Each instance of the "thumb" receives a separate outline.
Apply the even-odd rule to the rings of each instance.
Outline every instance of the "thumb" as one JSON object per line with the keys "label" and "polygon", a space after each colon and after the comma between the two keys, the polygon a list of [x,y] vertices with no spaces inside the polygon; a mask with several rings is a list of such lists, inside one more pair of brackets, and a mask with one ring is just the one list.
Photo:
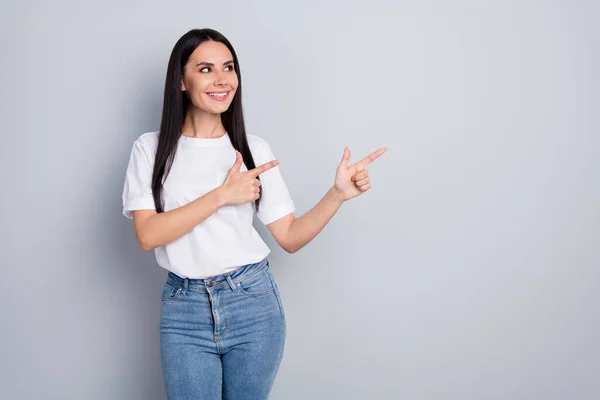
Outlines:
{"label": "thumb", "polygon": [[240,169],[243,161],[243,158],[240,152],[236,150],[236,158],[235,162],[231,168],[229,173],[234,172],[239,172]]}
{"label": "thumb", "polygon": [[346,146],[344,150],[344,152],[341,164],[342,165],[345,167],[347,167],[350,159],[350,149]]}

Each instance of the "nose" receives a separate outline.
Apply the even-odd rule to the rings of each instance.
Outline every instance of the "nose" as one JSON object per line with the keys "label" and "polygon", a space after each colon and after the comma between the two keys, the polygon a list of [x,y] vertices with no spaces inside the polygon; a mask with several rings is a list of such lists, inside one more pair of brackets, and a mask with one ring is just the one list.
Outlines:
{"label": "nose", "polygon": [[225,77],[223,73],[224,72],[218,72],[215,79],[215,83],[213,83],[217,86],[221,86],[226,83]]}

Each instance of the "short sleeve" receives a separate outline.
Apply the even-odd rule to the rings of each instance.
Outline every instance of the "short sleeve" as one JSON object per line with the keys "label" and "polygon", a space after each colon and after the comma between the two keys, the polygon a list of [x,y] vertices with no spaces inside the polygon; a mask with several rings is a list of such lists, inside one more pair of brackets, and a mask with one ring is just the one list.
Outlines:
{"label": "short sleeve", "polygon": [[122,197],[123,205],[123,215],[129,219],[133,219],[132,211],[142,209],[156,209],[152,193],[151,182],[153,170],[153,164],[144,150],[143,144],[140,140],[136,140],[133,145],[126,172]]}
{"label": "short sleeve", "polygon": [[[290,193],[281,173],[279,165],[270,169],[259,175],[261,182],[261,195],[259,209],[256,215],[265,226],[295,211],[295,205],[291,197]],[[275,157],[268,143],[264,141],[260,160],[255,160],[256,167],[275,159]]]}

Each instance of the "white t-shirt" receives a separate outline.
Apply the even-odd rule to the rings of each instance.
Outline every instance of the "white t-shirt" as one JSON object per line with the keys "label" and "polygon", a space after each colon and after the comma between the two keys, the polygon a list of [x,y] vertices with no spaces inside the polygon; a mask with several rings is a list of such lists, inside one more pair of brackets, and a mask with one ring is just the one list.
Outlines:
{"label": "white t-shirt", "polygon": [[[155,248],[155,256],[160,266],[184,278],[199,279],[230,272],[244,265],[261,261],[271,252],[269,248],[252,225],[254,212],[253,202],[222,207],[187,233],[166,245]],[[182,206],[209,192],[222,184],[235,161],[236,154],[227,133],[219,138],[196,138],[180,136],[176,153],[170,172],[163,184],[163,199],[165,212]],[[151,185],[152,175],[158,141],[159,132],[148,132],[141,135],[133,144],[126,173],[122,198],[123,202],[123,215],[132,220],[132,210],[155,208]],[[259,175],[261,180],[261,201],[257,216],[263,224],[267,225],[293,212],[295,207],[278,165]],[[256,167],[275,159],[267,141],[257,136],[247,134],[248,142]],[[247,171],[247,164],[243,163],[239,171]]]}

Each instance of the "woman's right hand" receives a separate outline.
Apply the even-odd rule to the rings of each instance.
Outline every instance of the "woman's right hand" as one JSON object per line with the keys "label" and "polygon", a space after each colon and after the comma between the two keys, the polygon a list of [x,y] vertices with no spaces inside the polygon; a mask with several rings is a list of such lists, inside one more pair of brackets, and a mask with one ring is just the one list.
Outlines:
{"label": "woman's right hand", "polygon": [[260,174],[280,164],[280,160],[273,160],[248,171],[240,172],[240,170],[243,160],[241,153],[236,150],[236,160],[225,179],[224,183],[219,187],[224,205],[231,205],[242,204],[253,201],[259,198],[259,192],[260,182],[256,177]]}

